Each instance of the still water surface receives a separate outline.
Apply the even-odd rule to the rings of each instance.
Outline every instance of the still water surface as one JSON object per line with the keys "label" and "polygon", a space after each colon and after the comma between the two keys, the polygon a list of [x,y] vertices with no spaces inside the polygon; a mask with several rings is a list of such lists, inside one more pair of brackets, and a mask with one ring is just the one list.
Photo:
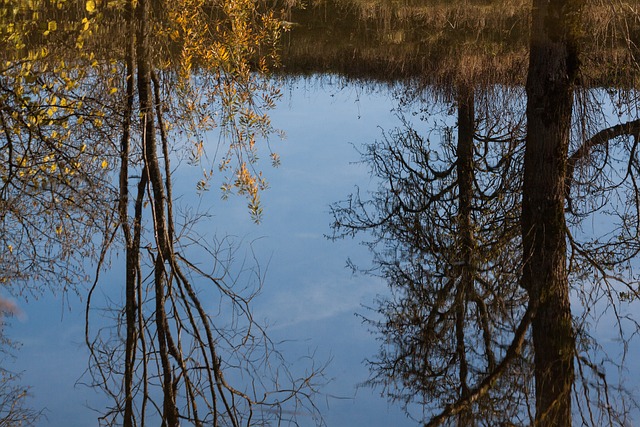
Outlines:
{"label": "still water surface", "polygon": [[[270,335],[275,341],[290,340],[281,347],[291,362],[312,353],[319,364],[330,361],[326,374],[331,381],[316,401],[328,426],[413,426],[400,410],[391,406],[374,391],[356,386],[368,377],[363,360],[376,354],[377,343],[354,313],[367,311],[361,305],[370,305],[375,296],[386,291],[384,282],[354,274],[346,266],[347,257],[365,266],[369,261],[368,252],[354,240],[332,242],[323,237],[330,232],[329,205],[346,197],[357,185],[364,190],[377,184],[369,175],[366,165],[358,164],[359,156],[355,148],[380,138],[382,130],[401,124],[394,111],[397,102],[387,88],[363,89],[361,84],[346,84],[326,78],[321,81],[312,80],[289,83],[283,89],[283,97],[277,109],[271,113],[274,125],[286,132],[286,139],[272,142],[272,149],[281,155],[282,165],[274,170],[265,163],[265,173],[271,187],[262,196],[265,213],[263,222],[257,226],[251,221],[243,198],[237,197],[222,202],[215,186],[201,197],[195,196],[195,184],[201,176],[199,170],[186,164],[180,166],[175,183],[184,193],[179,205],[197,205],[212,212],[213,218],[200,226],[202,233],[221,237],[229,234],[244,244],[242,254],[252,249],[266,274],[263,292],[254,305],[254,316],[269,324]],[[90,409],[105,406],[101,395],[78,383],[87,365],[88,357],[84,342],[84,299],[74,295],[48,296],[21,304],[23,318],[14,321],[8,333],[23,344],[12,369],[24,372],[23,383],[32,386],[32,406],[45,409],[46,418],[39,425],[57,427],[81,427],[97,425],[97,413]],[[123,256],[112,259],[112,269],[103,275],[102,295],[120,295]],[[302,425],[315,425],[312,419],[301,416]],[[211,135],[210,144],[216,143],[218,137]]]}
{"label": "still water surface", "polygon": [[[401,411],[370,389],[356,387],[369,376],[364,360],[375,355],[379,344],[354,313],[371,314],[361,306],[371,305],[377,294],[387,294],[386,284],[375,278],[353,274],[346,266],[347,258],[364,267],[370,263],[370,255],[357,239],[331,242],[324,236],[331,232],[329,205],[344,198],[358,186],[363,191],[376,189],[377,181],[371,177],[367,166],[362,164],[356,148],[380,139],[383,131],[400,125],[394,91],[386,87],[368,88],[359,83],[346,83],[326,77],[321,80],[300,80],[283,86],[283,98],[271,115],[274,125],[286,132],[286,139],[271,141],[272,149],[282,157],[280,168],[263,167],[271,187],[261,196],[265,212],[262,224],[255,225],[249,216],[244,198],[234,197],[222,202],[214,181],[212,190],[197,197],[194,184],[201,178],[200,170],[184,162],[178,168],[174,183],[183,195],[177,203],[182,206],[196,206],[211,213],[212,218],[199,225],[198,233],[211,237],[230,236],[242,245],[239,256],[256,257],[265,276],[263,292],[253,303],[255,318],[269,325],[268,331],[274,341],[287,340],[281,347],[289,362],[312,354],[318,365],[331,361],[325,373],[330,381],[316,401],[328,426],[414,426]],[[10,336],[23,344],[11,369],[24,372],[23,383],[32,386],[32,407],[45,409],[46,418],[39,425],[57,427],[81,427],[97,425],[97,413],[90,408],[101,409],[105,404],[103,396],[78,382],[87,366],[88,355],[84,342],[84,292],[79,295],[50,296],[20,304],[24,313],[21,319],[16,319],[8,330]],[[111,269],[103,275],[101,293],[120,301],[123,257],[114,256]],[[613,324],[604,318],[596,335],[615,358],[619,356]],[[638,373],[638,368],[630,365],[630,371],[613,375],[631,378]],[[303,426],[315,425],[313,418],[302,415],[299,420]],[[636,344],[629,349],[628,358],[637,355],[640,350]],[[425,134],[430,123],[416,122]],[[210,134],[209,144],[217,144],[218,136]],[[438,120],[454,120],[451,112]],[[598,232],[597,223],[591,232]]]}

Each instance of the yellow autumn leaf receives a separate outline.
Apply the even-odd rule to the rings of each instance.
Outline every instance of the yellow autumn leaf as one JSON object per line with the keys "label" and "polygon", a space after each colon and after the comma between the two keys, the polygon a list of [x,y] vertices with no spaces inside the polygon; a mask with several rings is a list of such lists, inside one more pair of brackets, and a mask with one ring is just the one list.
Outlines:
{"label": "yellow autumn leaf", "polygon": [[108,167],[108,163],[107,160],[103,160],[101,164],[101,167],[104,169]]}
{"label": "yellow autumn leaf", "polygon": [[96,5],[94,0],[88,0],[86,3],[86,9],[89,13],[93,13],[95,11]]}
{"label": "yellow autumn leaf", "polygon": [[48,24],[48,31],[53,32],[51,31],[56,31],[57,27],[57,22],[55,21],[49,21]]}

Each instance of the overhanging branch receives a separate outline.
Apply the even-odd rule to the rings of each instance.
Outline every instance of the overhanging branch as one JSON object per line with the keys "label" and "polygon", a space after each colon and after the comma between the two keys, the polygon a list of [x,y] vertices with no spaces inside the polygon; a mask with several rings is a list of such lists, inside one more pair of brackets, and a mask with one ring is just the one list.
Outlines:
{"label": "overhanging branch", "polygon": [[570,191],[574,181],[574,176],[575,168],[578,162],[583,161],[589,157],[593,149],[600,146],[607,146],[610,141],[618,137],[625,136],[640,136],[640,119],[635,120],[609,127],[598,132],[584,142],[567,160],[567,167],[565,181],[565,197],[569,205],[569,210],[571,210],[571,204]]}

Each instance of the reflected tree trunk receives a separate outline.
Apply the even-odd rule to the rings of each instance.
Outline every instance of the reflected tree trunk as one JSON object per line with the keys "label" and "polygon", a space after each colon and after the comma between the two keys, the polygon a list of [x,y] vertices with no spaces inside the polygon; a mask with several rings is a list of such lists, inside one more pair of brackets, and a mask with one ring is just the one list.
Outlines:
{"label": "reflected tree trunk", "polygon": [[130,1],[126,6],[127,30],[129,37],[126,44],[125,57],[127,78],[126,85],[126,93],[120,153],[121,161],[119,179],[119,205],[118,210],[126,247],[126,282],[125,299],[126,335],[125,347],[124,400],[123,427],[135,427],[133,380],[135,367],[136,347],[138,336],[136,324],[137,320],[136,313],[138,304],[137,299],[140,262],[139,258],[141,234],[142,201],[146,184],[146,173],[142,184],[139,188],[135,208],[135,213],[133,227],[133,235],[129,225],[128,214],[129,200],[128,195],[129,175],[129,165],[131,129],[135,93],[134,70],[135,47],[133,33],[133,6]]}
{"label": "reflected tree trunk", "polygon": [[529,73],[526,87],[527,95],[527,125],[521,221],[524,259],[522,285],[527,291],[535,311],[532,327],[535,358],[536,410],[536,426],[571,426],[571,392],[574,379],[574,357],[575,339],[572,323],[566,262],[566,236],[564,184],[566,175],[573,102],[573,87],[577,72],[576,23],[581,1],[569,0],[534,0],[532,20]]}
{"label": "reflected tree trunk", "polygon": [[[458,104],[458,140],[456,148],[457,158],[456,162],[458,189],[458,246],[460,250],[460,261],[459,284],[455,296],[456,326],[456,349],[459,365],[460,396],[463,400],[469,394],[467,352],[465,341],[466,316],[469,299],[473,292],[475,276],[473,268],[474,264],[475,240],[473,231],[472,206],[474,194],[474,134],[475,130],[474,89],[465,83],[458,86],[457,94]],[[473,424],[471,411],[463,411],[458,417],[458,424],[469,426]]]}
{"label": "reflected tree trunk", "polygon": [[[380,300],[378,313],[385,320],[371,323],[383,336],[378,360],[370,363],[372,375],[368,385],[381,386],[391,401],[400,402],[409,416],[415,403],[427,425],[509,425],[560,426],[583,425],[627,425],[631,407],[639,407],[632,397],[628,400],[624,384],[612,386],[605,366],[624,367],[624,357],[608,355],[588,330],[613,312],[624,349],[638,330],[638,321],[627,317],[627,303],[639,296],[633,265],[640,250],[637,245],[640,210],[639,170],[640,122],[637,118],[637,91],[620,95],[620,82],[635,74],[638,63],[622,67],[614,60],[605,68],[596,60],[636,42],[636,20],[617,10],[596,14],[600,7],[582,0],[532,0],[525,114],[492,108],[474,118],[474,94],[464,82],[474,81],[478,114],[490,89],[481,80],[454,73],[457,111],[457,141],[450,126],[444,127],[440,147],[431,149],[429,138],[423,139],[411,128],[395,133],[381,145],[368,147],[365,157],[382,183],[370,200],[362,200],[358,192],[333,210],[338,238],[369,230],[374,238],[367,242],[375,257],[373,270],[388,281],[392,297]],[[618,25],[623,44],[612,35],[603,36],[608,53],[600,58],[599,47],[583,29],[606,23],[607,32]],[[631,116],[628,122],[601,129],[614,115],[599,99],[603,86],[615,101],[618,117]],[[612,217],[610,234],[586,238],[582,225],[589,219],[603,222]],[[483,122],[501,123],[507,116],[512,122],[503,132],[483,134]],[[520,132],[521,117],[526,116],[526,132]],[[589,54],[579,56],[578,46]],[[618,80],[618,71],[629,75]],[[608,393],[617,391],[616,401]],[[611,77],[598,81],[612,70]],[[464,26],[452,33],[464,33]]]}
{"label": "reflected tree trunk", "polygon": [[167,199],[158,158],[157,148],[155,116],[152,87],[152,71],[150,61],[149,33],[151,29],[149,23],[149,16],[151,5],[150,0],[139,0],[136,4],[137,33],[136,38],[137,83],[143,129],[142,146],[145,169],[148,181],[151,185],[153,209],[152,207],[154,229],[158,250],[155,261],[154,276],[155,300],[156,305],[155,310],[159,358],[161,362],[163,399],[162,420],[162,427],[179,427],[179,418],[174,389],[174,377],[173,370],[169,355],[170,336],[167,316],[165,288],[168,288],[165,263],[171,263],[173,258],[170,241],[165,210],[170,202]]}
{"label": "reflected tree trunk", "polygon": [[[371,361],[369,386],[382,386],[389,399],[401,403],[408,416],[423,421],[428,425],[439,425],[446,420],[451,425],[468,426],[527,421],[529,363],[521,355],[530,318],[522,309],[527,297],[519,285],[520,230],[518,221],[519,201],[514,190],[520,187],[520,122],[503,111],[522,94],[498,93],[490,94],[462,80],[456,86],[451,114],[456,120],[456,126],[444,125],[438,129],[441,140],[434,145],[407,123],[380,142],[368,146],[363,156],[382,183],[370,200],[362,200],[358,192],[333,208],[335,237],[349,236],[362,231],[371,232],[372,240],[367,243],[374,254],[374,268],[366,271],[378,274],[388,281],[392,296],[378,300],[377,314],[384,320],[368,322],[384,337],[377,360]],[[434,417],[431,411],[445,407],[443,414]],[[418,415],[414,407],[429,408]]]}
{"label": "reflected tree trunk", "polygon": [[[213,240],[211,245],[203,235],[191,240],[185,236],[202,216],[186,214],[177,222],[173,210],[171,151],[181,143],[174,140],[164,119],[171,118],[188,124],[191,117],[200,117],[202,128],[189,128],[196,132],[205,132],[209,127],[198,106],[206,98],[207,108],[229,109],[229,117],[222,113],[218,126],[226,126],[239,159],[254,141],[254,123],[266,136],[270,130],[267,115],[254,119],[249,126],[237,126],[234,115],[242,104],[242,118],[254,117],[255,96],[269,88],[250,73],[244,57],[237,57],[238,68],[221,79],[222,66],[216,61],[200,70],[197,89],[189,85],[196,79],[188,72],[191,63],[177,63],[188,71],[170,68],[158,73],[156,28],[163,19],[157,6],[190,34],[210,17],[200,4],[185,15],[168,2],[158,6],[151,0],[130,0],[124,10],[128,39],[123,43],[126,96],[122,97],[117,111],[122,111],[119,157],[118,214],[126,248],[126,287],[124,307],[118,306],[116,340],[106,330],[89,339],[89,315],[94,284],[88,297],[85,328],[91,355],[90,373],[94,385],[105,390],[114,401],[101,419],[103,425],[144,426],[149,420],[164,427],[178,427],[182,424],[219,426],[268,425],[307,409],[316,415],[317,409],[311,400],[314,377],[322,370],[311,366],[299,383],[260,325],[252,319],[250,303],[263,284],[260,270],[243,267],[236,272],[233,261],[236,248],[234,242]],[[217,11],[231,22],[244,22],[247,9],[258,14],[255,3],[230,3],[221,4],[230,8]],[[205,271],[186,257],[192,247],[200,248],[212,261]],[[242,40],[225,33],[224,40],[239,51],[246,43],[262,43],[242,33]],[[252,192],[252,201],[256,201],[258,188],[247,171],[242,182],[244,192]],[[224,308],[212,314],[205,303],[218,297],[225,299]],[[181,49],[191,55],[203,53],[210,59],[210,50],[201,51],[187,42]],[[193,95],[186,104],[170,102],[173,96]],[[229,96],[221,95],[222,79]],[[237,284],[246,278],[248,283],[241,289]],[[202,39],[219,35],[208,32]],[[148,213],[148,228],[143,227]],[[210,73],[219,73],[209,81]],[[238,32],[250,31],[243,26]]]}

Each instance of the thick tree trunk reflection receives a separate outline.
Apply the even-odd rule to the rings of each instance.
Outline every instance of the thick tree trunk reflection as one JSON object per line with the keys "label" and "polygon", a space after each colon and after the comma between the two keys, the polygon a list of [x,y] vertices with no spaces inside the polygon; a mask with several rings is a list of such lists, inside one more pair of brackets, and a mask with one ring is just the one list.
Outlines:
{"label": "thick tree trunk reflection", "polygon": [[522,209],[522,231],[524,264],[522,282],[536,308],[532,325],[535,359],[536,399],[536,424],[542,426],[571,425],[571,390],[574,379],[573,363],[575,343],[569,298],[569,288],[566,264],[565,182],[572,115],[574,78],[576,78],[578,62],[575,35],[579,1],[534,1],[529,69],[527,85],[527,135],[525,155]]}
{"label": "thick tree trunk reflection", "polygon": [[[626,425],[629,408],[623,392],[617,409],[608,394],[612,391],[605,366],[623,367],[619,356],[610,357],[592,334],[592,324],[613,316],[625,349],[639,329],[637,321],[621,314],[639,295],[632,264],[640,252],[637,242],[640,231],[639,149],[640,131],[635,87],[624,93],[616,89],[633,79],[639,65],[633,58],[637,11],[629,15],[612,7],[607,14],[589,16],[601,6],[578,0],[533,0],[531,21],[525,115],[495,108],[493,115],[474,112],[474,94],[465,82],[475,81],[477,98],[485,100],[489,92],[508,92],[511,79],[503,78],[502,88],[482,83],[495,72],[485,67],[476,80],[468,77],[469,69],[451,71],[457,106],[457,141],[446,126],[439,148],[410,128],[395,132],[380,145],[368,147],[364,157],[384,183],[370,199],[363,201],[358,193],[334,208],[336,237],[369,230],[376,271],[388,281],[393,297],[381,300],[377,311],[384,320],[372,323],[384,340],[377,359],[371,363],[370,385],[383,387],[390,400],[401,402],[409,414],[412,403],[423,411],[418,417],[433,426],[441,423],[532,424],[538,426],[570,426],[577,413],[585,425]],[[608,232],[587,236],[581,225],[596,218]],[[591,102],[603,84],[616,102]],[[602,111],[610,105],[619,117],[628,116],[626,124],[609,125],[612,116]],[[605,72],[599,58],[618,55],[621,40],[625,49]],[[495,132],[505,115],[510,117],[509,132]],[[606,75],[616,76],[623,70],[627,76],[601,79]],[[591,28],[596,36],[585,34],[583,28]],[[535,380],[535,398],[528,394]],[[617,28],[621,33],[611,37],[610,29]],[[431,128],[426,135],[432,137],[439,129]],[[578,56],[578,45],[589,53]],[[603,55],[600,37],[607,42]]]}

